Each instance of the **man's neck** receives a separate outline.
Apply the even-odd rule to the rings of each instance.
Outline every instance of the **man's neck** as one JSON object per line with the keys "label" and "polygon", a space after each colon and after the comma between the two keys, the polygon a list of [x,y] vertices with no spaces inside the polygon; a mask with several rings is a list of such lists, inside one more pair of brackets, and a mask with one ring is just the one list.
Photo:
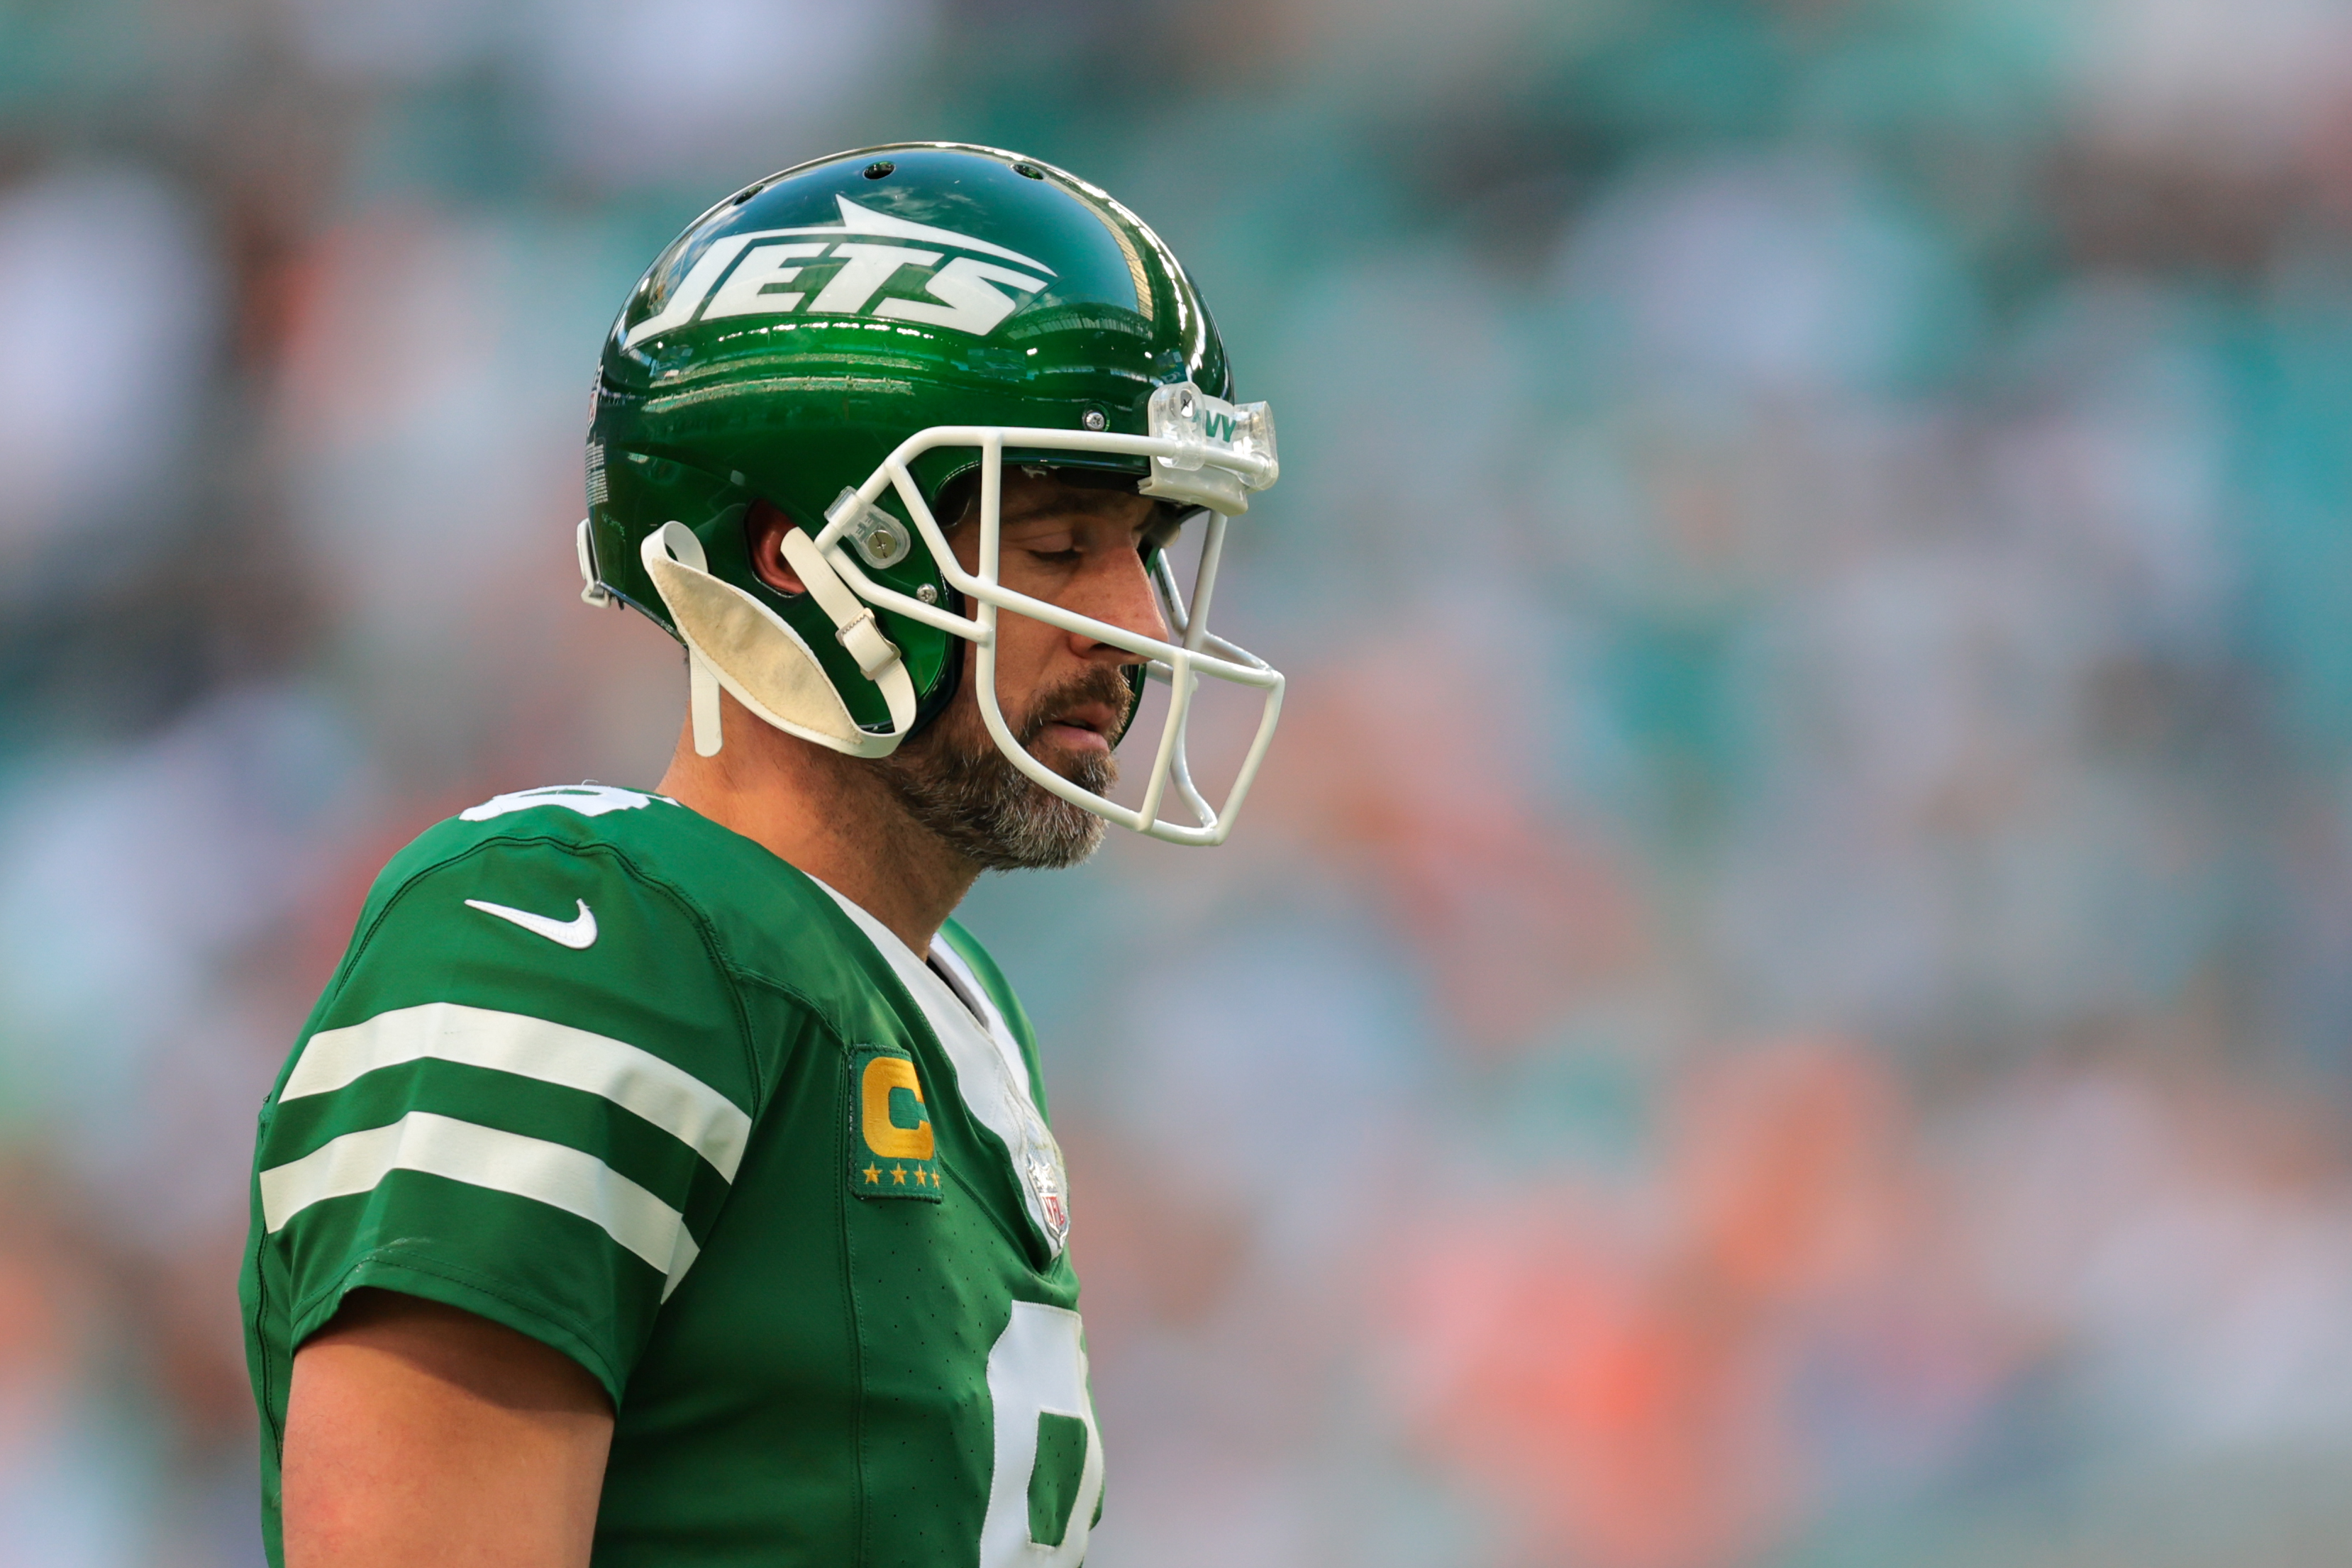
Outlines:
{"label": "man's neck", "polygon": [[761,845],[865,909],[920,955],[978,877],[980,868],[911,819],[872,760],[850,758],[774,729],[721,693],[724,747],[714,758],[696,754],[688,726],[657,789],[664,795]]}

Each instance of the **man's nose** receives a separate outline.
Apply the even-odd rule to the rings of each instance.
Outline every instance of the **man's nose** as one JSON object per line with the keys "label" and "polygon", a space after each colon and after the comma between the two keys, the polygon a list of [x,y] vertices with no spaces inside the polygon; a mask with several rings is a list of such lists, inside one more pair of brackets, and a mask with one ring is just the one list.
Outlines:
{"label": "man's nose", "polygon": [[[1166,640],[1168,630],[1158,596],[1140,555],[1132,551],[1107,552],[1096,571],[1089,573],[1089,593],[1081,612],[1125,631],[1153,639]],[[1145,656],[1087,637],[1079,639],[1086,645],[1079,650],[1084,655],[1122,664],[1139,663]]]}

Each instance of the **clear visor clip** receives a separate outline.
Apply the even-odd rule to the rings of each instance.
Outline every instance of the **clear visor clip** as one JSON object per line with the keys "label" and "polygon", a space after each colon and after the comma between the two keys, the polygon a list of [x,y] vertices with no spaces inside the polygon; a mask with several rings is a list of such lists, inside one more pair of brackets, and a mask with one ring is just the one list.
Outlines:
{"label": "clear visor clip", "polygon": [[911,545],[910,532],[905,525],[880,507],[862,499],[855,488],[845,486],[825,513],[828,523],[841,523],[854,549],[868,566],[882,570],[906,559]]}

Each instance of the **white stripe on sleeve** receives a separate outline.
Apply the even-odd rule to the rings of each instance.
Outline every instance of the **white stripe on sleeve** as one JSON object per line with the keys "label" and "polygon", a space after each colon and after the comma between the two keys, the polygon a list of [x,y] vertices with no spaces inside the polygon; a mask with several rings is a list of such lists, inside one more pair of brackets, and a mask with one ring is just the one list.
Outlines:
{"label": "white stripe on sleeve", "polygon": [[551,1082],[600,1095],[688,1143],[730,1183],[740,1165],[751,1127],[751,1118],[727,1098],[671,1062],[625,1041],[525,1015],[447,1002],[436,1002],[384,1012],[356,1025],[319,1032],[308,1041],[279,1097],[280,1103],[338,1090],[373,1070],[431,1057]]}
{"label": "white stripe on sleeve", "polygon": [[416,1171],[542,1203],[595,1223],[617,1243],[665,1275],[665,1300],[698,1255],[681,1214],[594,1156],[569,1146],[425,1112],[413,1112],[392,1124],[343,1134],[301,1158],[262,1171],[258,1177],[267,1230],[275,1234],[309,1206],[334,1197],[371,1192],[393,1170]]}

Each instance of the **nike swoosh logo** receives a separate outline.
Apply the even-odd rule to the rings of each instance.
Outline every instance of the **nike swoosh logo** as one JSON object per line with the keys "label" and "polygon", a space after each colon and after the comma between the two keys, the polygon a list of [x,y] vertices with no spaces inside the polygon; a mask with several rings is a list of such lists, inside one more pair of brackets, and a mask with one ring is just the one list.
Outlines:
{"label": "nike swoosh logo", "polygon": [[575,950],[585,949],[597,941],[598,932],[595,917],[584,900],[576,900],[578,915],[567,921],[477,899],[466,899],[465,905],[510,922],[532,933]]}

